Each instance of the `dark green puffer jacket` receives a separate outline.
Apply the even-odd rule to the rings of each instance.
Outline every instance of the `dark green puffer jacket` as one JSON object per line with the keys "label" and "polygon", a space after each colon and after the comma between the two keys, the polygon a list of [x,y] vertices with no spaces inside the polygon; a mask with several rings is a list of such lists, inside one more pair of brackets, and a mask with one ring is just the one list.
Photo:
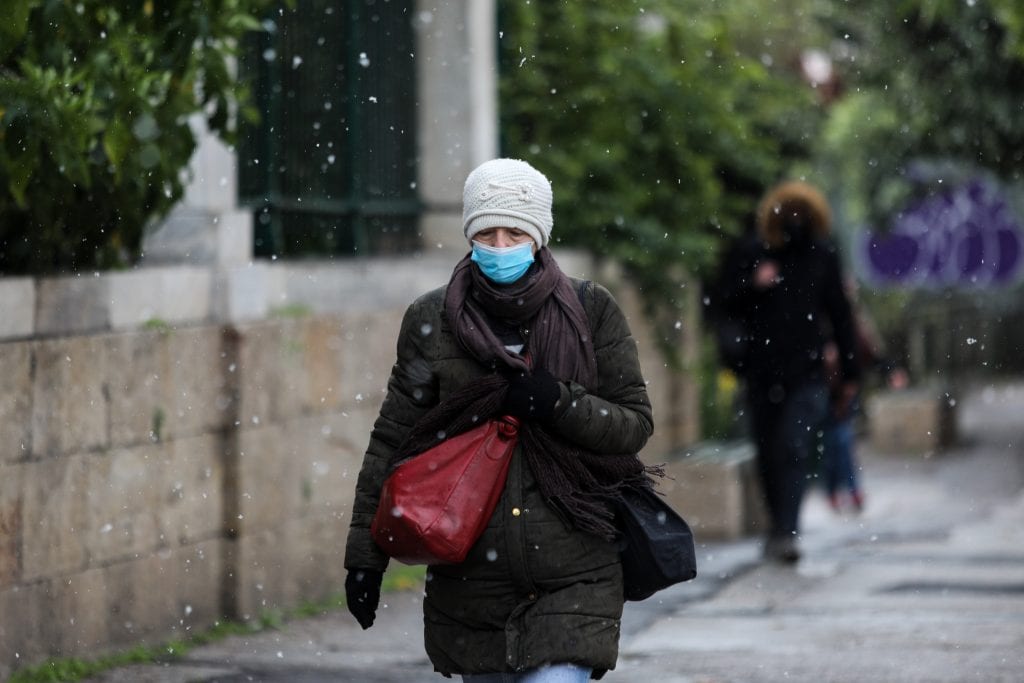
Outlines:
{"label": "dark green puffer jacket", "polygon": [[[523,455],[517,450],[511,464],[505,491],[487,528],[463,565],[430,567],[424,604],[426,650],[436,670],[446,675],[517,671],[552,663],[572,663],[593,668],[596,679],[616,664],[623,599],[621,569],[614,544],[568,528],[544,501]],[[457,342],[444,315],[444,287],[421,296],[406,312],[398,341],[398,356],[358,479],[346,551],[345,568],[385,569],[389,558],[374,544],[369,531],[391,454],[422,415],[457,388],[488,373],[488,369],[469,356]],[[623,314],[609,292],[601,285],[589,284],[582,298],[593,336],[599,379],[590,392],[574,382],[564,382],[551,430],[595,453],[618,454],[639,452],[652,432],[652,413],[638,361],[636,345]],[[583,281],[573,280],[578,292]]]}

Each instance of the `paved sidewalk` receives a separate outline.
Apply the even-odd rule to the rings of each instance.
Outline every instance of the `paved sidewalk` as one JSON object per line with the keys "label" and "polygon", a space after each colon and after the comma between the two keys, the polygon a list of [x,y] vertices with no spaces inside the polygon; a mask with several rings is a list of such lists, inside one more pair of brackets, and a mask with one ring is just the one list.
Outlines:
{"label": "paved sidewalk", "polygon": [[[907,682],[1024,681],[1024,385],[977,391],[960,398],[962,444],[938,456],[882,456],[861,450],[868,507],[860,516],[836,516],[817,491],[810,494],[803,518],[805,559],[794,568],[761,563],[757,540],[700,545],[699,578],[642,602],[627,604],[619,665],[603,679],[611,683],[743,683],[763,681]],[[364,633],[345,612],[291,623],[281,630],[234,638],[194,650],[187,658],[169,664],[123,668],[94,679],[95,683],[217,681],[424,683],[445,680],[433,673],[422,651],[422,620],[418,593],[387,595],[375,626]]]}

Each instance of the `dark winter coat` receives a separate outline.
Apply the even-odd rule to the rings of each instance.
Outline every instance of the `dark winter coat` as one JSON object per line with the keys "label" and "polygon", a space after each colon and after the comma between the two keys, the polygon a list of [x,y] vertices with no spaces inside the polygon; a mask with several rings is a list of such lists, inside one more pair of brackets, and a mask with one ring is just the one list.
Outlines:
{"label": "dark winter coat", "polygon": [[[743,340],[742,372],[752,386],[766,388],[776,384],[788,389],[812,381],[823,381],[822,357],[825,340],[832,337],[839,349],[840,371],[844,382],[855,382],[861,374],[855,356],[855,327],[850,304],[844,289],[841,264],[834,244],[830,239],[831,215],[824,197],[813,186],[797,181],[780,184],[768,193],[759,204],[756,221],[757,235],[744,241],[726,260],[720,283],[722,301],[728,319],[735,321]],[[754,286],[754,271],[764,262],[771,262],[779,270],[776,284],[762,289]]]}
{"label": "dark winter coat", "polygon": [[[568,528],[541,496],[528,465],[517,448],[502,498],[485,532],[462,565],[430,567],[424,603],[425,646],[435,670],[447,675],[523,670],[551,663],[573,663],[593,668],[597,678],[616,663],[623,598],[621,571],[615,544]],[[346,552],[345,567],[383,570],[388,559],[372,540],[369,530],[390,456],[420,417],[456,389],[490,372],[460,348],[444,315],[444,287],[420,297],[406,311],[398,341],[398,358],[388,383],[388,390],[359,474]],[[591,327],[599,375],[597,386],[587,389],[573,382],[564,382],[551,431],[592,452],[611,454],[638,453],[652,432],[652,413],[638,361],[636,346],[622,312],[606,289],[593,283],[587,287],[583,302]]]}
{"label": "dark winter coat", "polygon": [[[742,257],[735,259],[725,279],[724,294],[726,308],[733,318],[741,322],[746,341],[743,362],[743,372],[746,379],[756,386],[780,385],[784,387],[794,387],[807,382],[824,380],[822,361],[824,343],[830,337],[834,338],[840,352],[841,375],[845,381],[856,381],[861,373],[855,358],[855,337],[851,309],[843,289],[839,259],[834,246],[826,240],[812,240],[805,243],[776,249],[765,248],[760,242],[750,242]],[[753,272],[760,261],[773,260],[779,268],[780,280],[776,286],[760,290],[752,285]]]}

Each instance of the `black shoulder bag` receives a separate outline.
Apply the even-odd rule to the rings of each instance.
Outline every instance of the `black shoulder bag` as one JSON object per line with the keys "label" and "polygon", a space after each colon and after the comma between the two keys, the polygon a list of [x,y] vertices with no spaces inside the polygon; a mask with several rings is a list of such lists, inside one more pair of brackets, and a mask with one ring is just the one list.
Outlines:
{"label": "black shoulder bag", "polygon": [[645,488],[640,490],[630,489],[624,490],[617,517],[621,534],[620,547],[620,559],[622,564],[625,599],[633,601],[644,600],[659,591],[675,584],[691,580],[696,576],[696,561],[693,535],[686,521],[672,509],[664,499],[652,489]]}
{"label": "black shoulder bag", "polygon": [[[669,586],[696,578],[696,561],[693,535],[686,521],[652,488],[625,489],[616,515],[620,533],[619,549],[622,567],[625,600],[640,601]],[[582,305],[590,281],[586,280],[579,285],[578,294]]]}

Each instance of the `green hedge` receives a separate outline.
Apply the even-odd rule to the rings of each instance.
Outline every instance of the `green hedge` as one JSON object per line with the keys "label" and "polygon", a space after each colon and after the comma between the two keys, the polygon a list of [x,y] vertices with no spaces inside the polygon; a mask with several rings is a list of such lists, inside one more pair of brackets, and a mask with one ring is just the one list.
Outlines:
{"label": "green hedge", "polygon": [[74,272],[122,266],[137,258],[145,228],[164,215],[182,195],[187,165],[197,143],[188,122],[196,114],[205,119],[209,129],[231,141],[236,103],[245,101],[245,90],[235,81],[230,66],[238,41],[245,32],[262,28],[257,18],[270,5],[270,0],[75,0],[6,0],[0,28],[0,274]]}

